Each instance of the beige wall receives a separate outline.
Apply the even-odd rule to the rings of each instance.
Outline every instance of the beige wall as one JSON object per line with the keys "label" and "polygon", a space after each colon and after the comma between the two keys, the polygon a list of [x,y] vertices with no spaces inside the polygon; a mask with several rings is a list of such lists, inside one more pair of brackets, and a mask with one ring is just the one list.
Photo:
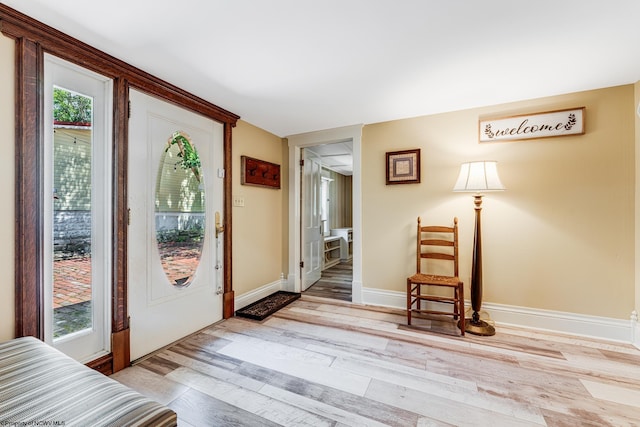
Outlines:
{"label": "beige wall", "polygon": [[[635,233],[635,281],[635,310],[640,312],[640,227],[637,225],[640,225],[640,173],[636,172],[635,175],[635,222],[636,226]],[[636,110],[635,119],[635,140],[636,156],[635,170],[640,171],[640,81],[634,85],[635,93],[634,106]],[[640,343],[640,331],[637,331],[636,339],[636,343]]]}
{"label": "beige wall", "polygon": [[281,221],[282,233],[282,250],[281,248],[282,271],[286,275],[289,270],[288,264],[289,258],[289,248],[288,244],[289,240],[289,195],[289,150],[287,138],[283,138],[281,146],[281,166],[282,178],[281,182],[282,190],[281,201],[282,217]]}
{"label": "beige wall", "polygon": [[0,182],[4,183],[0,187],[0,200],[4,201],[0,210],[0,239],[3,243],[2,256],[0,256],[0,340],[6,340],[14,337],[15,320],[14,261],[14,203],[15,193],[14,164],[13,160],[15,151],[14,134],[14,56],[15,41],[0,35],[0,116],[0,144],[6,160],[4,166],[0,170]]}
{"label": "beige wall", "polygon": [[[283,218],[287,214],[283,199],[288,198],[287,156],[282,139],[250,124],[241,120],[233,131],[233,196],[244,197],[245,207],[233,207],[233,284],[236,298],[263,285],[279,280],[281,273],[288,271],[286,265],[286,251],[284,247],[287,241],[286,228]],[[240,180],[241,154],[281,165],[281,190],[253,186],[241,185]]]}
{"label": "beige wall", "polygon": [[[363,130],[363,287],[404,291],[405,277],[414,271],[416,216],[422,216],[426,222],[451,222],[454,215],[460,218],[461,275],[468,289],[474,220],[472,195],[451,192],[461,163],[476,160],[497,160],[500,175],[507,191],[485,195],[482,212],[485,302],[627,319],[634,307],[634,86],[619,87],[370,125]],[[478,118],[545,111],[586,106],[586,135],[524,141],[478,144]],[[385,151],[421,148],[422,182],[418,184],[386,186],[384,168]]]}

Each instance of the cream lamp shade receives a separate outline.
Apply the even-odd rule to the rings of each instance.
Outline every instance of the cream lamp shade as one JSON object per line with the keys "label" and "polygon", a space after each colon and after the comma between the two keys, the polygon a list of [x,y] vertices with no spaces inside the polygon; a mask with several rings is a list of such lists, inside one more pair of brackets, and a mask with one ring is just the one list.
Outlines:
{"label": "cream lamp shade", "polygon": [[462,163],[457,181],[454,186],[453,191],[464,192],[474,192],[479,193],[489,191],[500,191],[505,189],[499,178],[497,170],[497,161],[478,161],[476,162]]}

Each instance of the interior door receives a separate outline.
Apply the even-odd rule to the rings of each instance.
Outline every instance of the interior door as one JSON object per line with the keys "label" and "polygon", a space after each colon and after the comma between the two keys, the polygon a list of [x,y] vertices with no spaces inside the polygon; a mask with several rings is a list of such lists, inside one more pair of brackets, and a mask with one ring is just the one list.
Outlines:
{"label": "interior door", "polygon": [[[128,234],[128,283],[130,322],[130,347],[132,361],[222,319],[222,244],[217,244],[224,236],[216,236],[214,220],[223,209],[223,125],[202,116],[137,91],[131,90],[131,115],[129,126],[129,154],[128,203],[130,211],[130,222]],[[197,248],[184,246],[186,240],[192,240]],[[189,163],[195,154],[197,163]]]}
{"label": "interior door", "polygon": [[321,189],[321,164],[320,160],[312,151],[305,149],[302,154],[304,159],[303,172],[302,201],[302,235],[303,249],[302,288],[303,292],[321,278],[322,267],[324,251],[323,237],[321,227],[320,195]]}

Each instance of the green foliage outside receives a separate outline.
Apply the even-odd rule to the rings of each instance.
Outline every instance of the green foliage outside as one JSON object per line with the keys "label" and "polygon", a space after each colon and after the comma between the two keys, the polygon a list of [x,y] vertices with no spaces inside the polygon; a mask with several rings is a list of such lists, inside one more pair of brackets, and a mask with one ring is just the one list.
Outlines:
{"label": "green foliage outside", "polygon": [[199,224],[195,224],[190,229],[184,230],[175,229],[158,231],[156,233],[156,238],[159,243],[194,243],[201,242],[204,238],[204,228]]}
{"label": "green foliage outside", "polygon": [[200,169],[201,164],[199,156],[195,148],[188,137],[179,131],[175,131],[169,141],[165,152],[168,152],[173,145],[175,145],[180,148],[177,156],[181,158],[180,164],[184,170],[191,169],[197,181],[200,182]]}
{"label": "green foliage outside", "polygon": [[74,123],[92,123],[92,98],[77,94],[61,88],[54,88],[53,93],[53,111],[54,121]]}

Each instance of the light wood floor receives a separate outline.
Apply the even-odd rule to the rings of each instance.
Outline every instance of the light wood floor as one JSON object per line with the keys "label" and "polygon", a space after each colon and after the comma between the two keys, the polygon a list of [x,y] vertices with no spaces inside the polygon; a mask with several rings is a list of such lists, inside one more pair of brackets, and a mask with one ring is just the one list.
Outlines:
{"label": "light wood floor", "polygon": [[[304,296],[262,322],[238,318],[228,319],[189,337],[114,375],[115,379],[176,410],[180,426],[379,426],[383,425],[402,426],[640,426],[640,351],[631,345],[598,341],[499,326],[494,337],[458,336],[451,323],[420,320],[423,329],[407,327],[404,312],[377,308],[366,308],[335,300]],[[432,327],[444,332],[434,334]]]}
{"label": "light wood floor", "polygon": [[304,292],[305,295],[336,299],[347,301],[352,301],[352,292],[353,270],[352,261],[345,261],[337,264],[327,269],[322,271],[321,279],[315,283]]}

